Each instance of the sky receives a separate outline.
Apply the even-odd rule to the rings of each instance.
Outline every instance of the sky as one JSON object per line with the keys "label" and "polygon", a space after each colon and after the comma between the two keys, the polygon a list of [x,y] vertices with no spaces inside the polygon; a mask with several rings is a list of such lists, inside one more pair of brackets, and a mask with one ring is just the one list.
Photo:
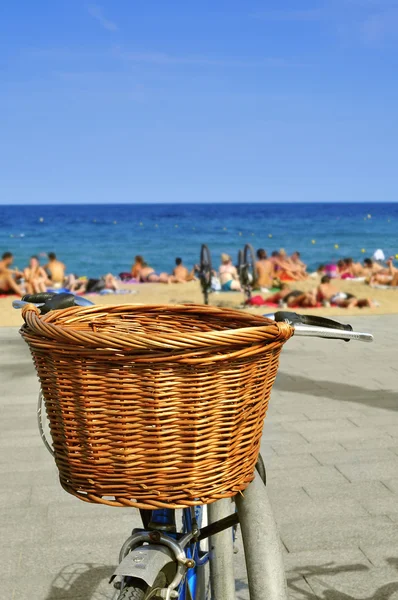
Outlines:
{"label": "sky", "polygon": [[398,0],[178,0],[101,0],[97,3],[78,0],[16,0],[0,6],[0,204],[163,202],[270,202],[397,201],[398,106]]}

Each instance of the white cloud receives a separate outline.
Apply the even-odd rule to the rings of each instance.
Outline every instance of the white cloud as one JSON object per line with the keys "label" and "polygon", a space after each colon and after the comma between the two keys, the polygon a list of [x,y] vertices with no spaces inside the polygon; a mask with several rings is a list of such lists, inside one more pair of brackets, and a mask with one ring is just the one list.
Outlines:
{"label": "white cloud", "polygon": [[90,4],[88,7],[88,11],[90,15],[98,21],[101,25],[101,26],[109,31],[114,32],[118,31],[118,26],[113,22],[104,17],[102,8],[96,4]]}

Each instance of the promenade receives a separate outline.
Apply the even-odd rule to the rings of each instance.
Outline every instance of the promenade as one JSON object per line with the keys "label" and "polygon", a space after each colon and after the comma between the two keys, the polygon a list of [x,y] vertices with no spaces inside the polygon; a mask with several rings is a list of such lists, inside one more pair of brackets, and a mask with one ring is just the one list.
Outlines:
{"label": "promenade", "polygon": [[[292,600],[398,600],[398,363],[396,358],[397,316],[349,318],[355,328],[375,333],[375,344],[293,338],[285,347],[264,430],[262,449],[267,468],[268,490],[280,528]],[[1,597],[8,600],[112,600],[113,588],[106,583],[117,561],[119,548],[131,529],[139,523],[136,511],[86,504],[65,493],[57,482],[57,472],[52,459],[43,446],[36,427],[36,405],[38,385],[28,349],[14,328],[1,328],[0,333],[0,503]],[[242,549],[236,556],[237,599],[247,600],[249,596],[242,564]]]}

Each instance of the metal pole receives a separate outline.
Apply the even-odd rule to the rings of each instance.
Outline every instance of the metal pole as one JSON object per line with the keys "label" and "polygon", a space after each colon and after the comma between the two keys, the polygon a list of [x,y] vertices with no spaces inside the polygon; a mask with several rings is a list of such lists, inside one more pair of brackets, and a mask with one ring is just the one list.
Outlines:
{"label": "metal pole", "polygon": [[243,495],[238,494],[235,499],[240,520],[248,578],[250,600],[288,600],[287,591],[281,544],[279,535],[265,486],[256,472],[255,479],[243,493]]}
{"label": "metal pole", "polygon": [[[235,583],[233,567],[234,556],[233,551],[233,542],[232,529],[229,528],[211,537],[210,542],[211,557],[210,564],[210,575],[212,600],[235,600]],[[221,519],[229,515],[234,509],[234,503],[229,499],[224,499],[208,505],[209,522],[212,523]]]}

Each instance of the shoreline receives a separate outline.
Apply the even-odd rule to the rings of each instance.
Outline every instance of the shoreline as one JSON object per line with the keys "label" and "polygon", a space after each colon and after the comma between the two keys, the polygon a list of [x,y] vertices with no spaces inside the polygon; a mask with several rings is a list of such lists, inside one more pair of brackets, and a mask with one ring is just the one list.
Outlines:
{"label": "shoreline", "polygon": [[[203,297],[199,282],[195,281],[181,284],[161,284],[157,283],[129,284],[121,283],[121,288],[134,293],[97,295],[90,294],[84,296],[96,304],[104,305],[129,304],[180,304],[188,303],[203,304]],[[336,285],[341,291],[350,292],[360,298],[367,297],[381,304],[375,308],[361,308],[345,309],[337,307],[302,309],[296,309],[300,313],[331,317],[344,321],[347,316],[367,316],[393,314],[398,314],[398,290],[386,290],[374,289],[363,283],[353,282],[349,280],[336,280]],[[244,299],[244,294],[240,292],[212,292],[209,301],[210,305],[245,310],[253,314],[261,315],[273,312],[274,308],[267,306],[256,306],[242,307]],[[0,297],[0,327],[21,326],[23,322],[21,311],[12,308],[12,302],[17,296]],[[312,289],[318,284],[316,279],[297,282],[296,286],[304,291]],[[259,295],[266,298],[266,294],[254,292],[252,296]]]}

